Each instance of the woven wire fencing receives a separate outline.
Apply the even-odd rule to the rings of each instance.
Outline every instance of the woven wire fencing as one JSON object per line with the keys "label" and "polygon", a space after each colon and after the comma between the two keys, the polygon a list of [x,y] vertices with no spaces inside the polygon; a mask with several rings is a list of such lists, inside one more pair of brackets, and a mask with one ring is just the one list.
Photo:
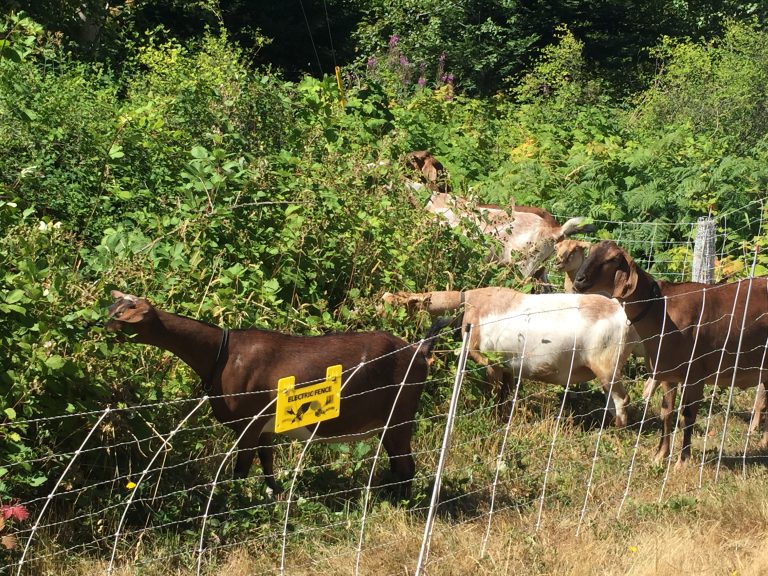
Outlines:
{"label": "woven wire fencing", "polygon": [[[383,422],[374,438],[319,442],[312,435],[304,442],[276,436],[276,475],[285,490],[277,495],[265,489],[263,471],[255,464],[248,479],[232,479],[232,463],[238,452],[238,437],[211,416],[208,397],[165,401],[14,423],[57,430],[81,439],[76,451],[53,453],[44,458],[1,464],[12,475],[15,469],[39,469],[53,480],[40,487],[39,496],[16,504],[30,513],[28,520],[15,524],[15,548],[0,572],[7,574],[62,573],[61,567],[85,563],[84,573],[166,573],[216,574],[226,572],[227,558],[244,553],[257,557],[260,573],[301,574],[322,570],[355,574],[438,574],[467,552],[456,540],[467,539],[478,562],[489,553],[511,522],[533,535],[555,517],[577,535],[603,514],[621,516],[627,507],[690,493],[730,476],[746,476],[759,456],[756,430],[750,426],[757,397],[754,389],[738,390],[730,376],[705,387],[693,447],[694,482],[677,483],[674,469],[682,437],[676,417],[669,457],[651,465],[659,434],[660,393],[642,393],[647,371],[639,358],[616,368],[616,378],[629,390],[629,423],[620,427],[612,425],[609,397],[595,384],[568,374],[565,385],[556,386],[515,377],[506,396],[489,387],[486,368],[467,360],[471,333],[489,328],[482,323],[444,332],[414,425],[413,452],[417,471],[410,498],[400,498],[380,439],[388,425]],[[631,252],[642,247],[647,260],[638,262],[675,280],[689,279],[694,262],[686,256],[669,263],[653,259],[653,253],[670,253],[670,246],[654,245],[653,227],[639,234],[640,225],[626,223],[616,227],[616,240]],[[712,263],[741,262],[742,277],[751,277],[757,254],[746,247],[738,254],[718,252],[730,230],[721,221],[707,236],[716,249]],[[591,351],[564,344],[559,353],[571,362]],[[692,256],[697,224],[690,224],[690,241],[676,247]],[[488,367],[507,368],[505,350],[497,350]],[[520,367],[538,361],[522,347],[515,354]],[[569,325],[551,328],[570,342]],[[539,323],[546,311],[529,314],[528,323]],[[762,345],[762,369],[765,373],[768,333]],[[114,430],[127,428],[138,433],[116,436]],[[395,560],[388,555],[393,548],[399,551]],[[681,410],[679,394],[674,410]]]}

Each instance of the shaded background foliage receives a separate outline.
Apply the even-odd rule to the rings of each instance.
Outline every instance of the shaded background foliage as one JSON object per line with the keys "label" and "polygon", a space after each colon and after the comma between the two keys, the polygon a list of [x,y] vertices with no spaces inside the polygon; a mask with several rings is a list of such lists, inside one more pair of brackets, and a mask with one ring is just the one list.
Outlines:
{"label": "shaded background foliage", "polygon": [[315,0],[281,3],[264,0],[198,0],[194,2],[175,0],[123,0],[109,4],[95,0],[33,0],[26,2],[10,0],[9,9],[24,10],[49,31],[60,31],[74,46],[80,55],[118,66],[126,56],[125,39],[163,26],[182,42],[202,37],[208,30],[222,28],[243,48],[255,64],[277,66],[292,81],[307,73],[317,76],[332,72],[335,65],[363,64],[368,57],[377,52],[392,34],[400,36],[414,63],[435,63],[443,52],[462,89],[474,94],[488,95],[511,84],[534,63],[538,51],[556,42],[558,26],[566,25],[583,41],[588,64],[609,78],[617,90],[637,89],[653,68],[647,50],[657,45],[662,37],[704,39],[721,34],[729,18],[765,20],[768,10],[764,2],[741,2],[730,0],[704,0],[693,2],[655,0],[631,1],[621,0],[558,1],[554,2],[506,0]]}
{"label": "shaded background foliage", "polygon": [[[446,164],[456,191],[483,201],[540,205],[563,217],[579,214],[610,221],[686,222],[702,214],[748,208],[728,243],[733,249],[767,241],[757,223],[768,180],[765,89],[768,66],[763,5],[725,2],[665,3],[585,2],[546,3],[431,1],[295,3],[277,10],[275,2],[137,1],[110,6],[94,2],[31,2],[25,13],[6,12],[0,32],[0,274],[0,454],[0,498],[44,495],[53,480],[38,463],[61,460],[80,443],[95,410],[197,396],[197,383],[187,368],[154,349],[118,346],[87,322],[102,323],[110,287],[145,296],[165,308],[221,325],[268,328],[314,334],[333,329],[389,329],[412,340],[421,334],[401,313],[380,318],[375,307],[383,290],[418,290],[503,284],[527,288],[513,272],[484,262],[486,248],[476,235],[460,236],[431,222],[418,208],[426,194],[411,190],[403,157],[408,151],[429,148]],[[126,462],[88,455],[79,460],[74,474],[90,482],[111,478]],[[146,422],[125,419],[99,431],[104,441],[152,434]],[[329,72],[336,62],[344,67],[344,95]],[[657,240],[685,240],[685,231],[668,227]],[[210,440],[200,441],[175,452],[211,451]],[[163,421],[178,421],[177,407],[166,405]],[[439,391],[430,393],[424,402],[439,401]],[[766,273],[764,254],[756,271]]]}

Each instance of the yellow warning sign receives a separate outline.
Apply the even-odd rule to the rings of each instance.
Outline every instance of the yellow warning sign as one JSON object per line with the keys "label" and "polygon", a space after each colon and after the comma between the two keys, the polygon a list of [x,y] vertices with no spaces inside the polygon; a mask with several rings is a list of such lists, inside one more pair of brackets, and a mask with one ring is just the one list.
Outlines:
{"label": "yellow warning sign", "polygon": [[275,432],[282,432],[338,417],[340,412],[340,400],[342,365],[335,365],[327,368],[325,381],[317,384],[295,388],[295,376],[290,376],[282,378],[278,381],[275,426]]}

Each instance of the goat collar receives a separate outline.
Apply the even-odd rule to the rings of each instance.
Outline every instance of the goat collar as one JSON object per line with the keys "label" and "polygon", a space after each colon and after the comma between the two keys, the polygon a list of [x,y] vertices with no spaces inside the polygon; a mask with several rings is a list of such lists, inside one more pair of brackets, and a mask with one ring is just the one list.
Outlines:
{"label": "goat collar", "polygon": [[645,306],[638,315],[634,318],[628,318],[628,322],[631,324],[638,322],[646,317],[652,306],[661,296],[661,291],[659,286],[656,281],[651,281],[651,289],[650,298],[645,302]]}
{"label": "goat collar", "polygon": [[211,393],[213,379],[221,361],[225,351],[228,347],[229,333],[229,329],[224,328],[216,357],[213,366],[209,375],[206,379],[202,379],[202,386],[205,393]]}

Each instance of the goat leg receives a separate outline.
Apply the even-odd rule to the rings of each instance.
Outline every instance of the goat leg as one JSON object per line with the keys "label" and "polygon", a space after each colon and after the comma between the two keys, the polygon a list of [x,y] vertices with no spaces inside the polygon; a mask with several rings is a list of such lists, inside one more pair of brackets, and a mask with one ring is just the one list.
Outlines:
{"label": "goat leg", "polygon": [[670,455],[670,443],[673,421],[674,409],[677,392],[677,384],[666,381],[661,381],[662,393],[661,409],[660,413],[662,422],[662,431],[659,443],[654,460],[655,464],[663,464],[664,460]]}
{"label": "goat leg", "polygon": [[503,420],[503,422],[507,422],[511,414],[512,406],[512,399],[515,381],[515,374],[510,370],[506,369],[502,369],[499,374],[500,380],[500,387],[498,393],[497,412],[497,416]]}
{"label": "goat leg", "polygon": [[487,381],[490,388],[496,391],[496,407],[495,412],[499,418],[504,417],[504,407],[509,397],[511,389],[511,385],[510,381],[514,379],[514,375],[505,366],[494,363],[486,356],[475,349],[471,349],[468,353],[469,357],[477,364],[485,367]]}
{"label": "goat leg", "polygon": [[681,466],[690,458],[691,452],[691,439],[694,425],[696,420],[698,408],[703,394],[703,383],[697,383],[686,388],[681,399],[682,409],[682,420],[683,438],[682,449],[676,466]]}
{"label": "goat leg", "polygon": [[[768,403],[767,403],[765,384],[761,381],[758,385],[756,392],[756,397],[749,430],[750,435],[753,435],[760,431],[764,412]],[[763,431],[762,437],[759,444],[759,450],[766,450],[768,447],[768,426]]]}
{"label": "goat leg", "polygon": [[612,383],[610,378],[600,380],[604,393],[608,399],[608,410],[614,415],[614,426],[618,428],[623,428],[627,426],[628,420],[627,407],[630,401],[629,396],[621,382],[617,380]]}
{"label": "goat leg", "polygon": [[411,448],[411,441],[413,421],[397,424],[385,431],[382,441],[384,447],[389,457],[391,470],[398,482],[396,492],[399,497],[406,499],[410,497],[412,481],[415,474],[415,463]]}
{"label": "goat leg", "polygon": [[233,479],[242,479],[247,478],[255,456],[255,448],[240,448],[238,450],[237,456],[234,468]]}
{"label": "goat leg", "polygon": [[275,495],[279,494],[284,490],[276,481],[274,475],[274,449],[272,445],[273,436],[272,432],[259,432],[258,422],[252,425],[253,429],[248,431],[240,440],[238,447],[238,451],[233,475],[235,479],[243,479],[247,477],[257,452],[267,486]]}
{"label": "goat leg", "polygon": [[284,491],[283,487],[276,481],[274,473],[274,446],[272,445],[273,437],[273,433],[261,433],[259,440],[258,454],[267,486],[271,489],[274,495],[279,495]]}

